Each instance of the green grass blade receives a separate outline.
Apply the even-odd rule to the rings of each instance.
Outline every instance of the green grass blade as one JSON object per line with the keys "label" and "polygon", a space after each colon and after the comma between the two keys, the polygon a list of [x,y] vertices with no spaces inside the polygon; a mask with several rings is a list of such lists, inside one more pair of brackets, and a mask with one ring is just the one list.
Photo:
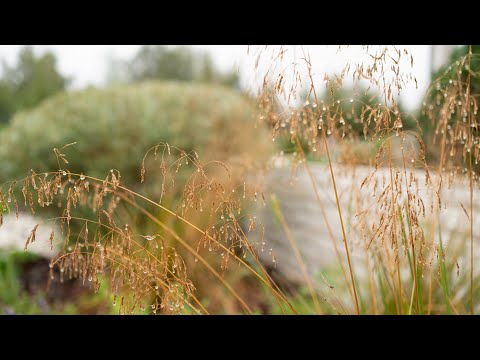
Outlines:
{"label": "green grass blade", "polygon": [[448,283],[447,273],[445,263],[444,257],[443,246],[440,221],[438,222],[439,230],[439,255],[440,267],[441,283],[443,292],[445,299],[446,308],[447,314],[452,314],[452,310],[450,304],[449,298]]}

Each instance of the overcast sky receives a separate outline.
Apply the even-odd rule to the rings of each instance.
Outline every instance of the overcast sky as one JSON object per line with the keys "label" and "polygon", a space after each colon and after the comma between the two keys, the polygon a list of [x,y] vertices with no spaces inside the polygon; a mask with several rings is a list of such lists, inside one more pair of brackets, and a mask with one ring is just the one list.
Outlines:
{"label": "overcast sky", "polygon": [[[41,52],[48,49],[56,54],[60,71],[65,75],[73,77],[73,88],[80,88],[90,85],[102,85],[106,77],[109,62],[109,58],[126,59],[131,58],[141,45],[34,45],[36,52]],[[243,84],[251,82],[253,57],[247,55],[247,45],[194,45],[194,47],[205,49],[211,53],[214,61],[221,70],[228,70],[233,67],[239,69]],[[425,45],[417,45],[413,46],[402,46],[409,49],[414,57],[413,75],[417,78],[419,87],[417,91],[413,85],[404,90],[403,102],[411,109],[419,104],[429,82],[430,66],[430,47]],[[363,56],[360,47],[354,46],[341,54],[337,54],[337,46],[328,46],[314,45],[316,46],[304,46],[311,55],[316,67],[316,72],[329,72],[340,69],[347,59],[354,59]],[[12,64],[21,45],[0,45],[0,58]]]}

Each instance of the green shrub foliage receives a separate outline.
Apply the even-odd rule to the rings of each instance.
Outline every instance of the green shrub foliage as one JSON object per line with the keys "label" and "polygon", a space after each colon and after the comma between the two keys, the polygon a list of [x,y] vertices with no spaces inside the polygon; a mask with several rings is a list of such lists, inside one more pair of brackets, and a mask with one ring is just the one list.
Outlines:
{"label": "green shrub foliage", "polygon": [[268,151],[257,146],[268,138],[260,129],[254,127],[254,106],[251,100],[234,90],[216,85],[163,82],[147,82],[100,89],[92,88],[80,91],[62,93],[44,102],[32,111],[18,113],[0,135],[0,181],[22,178],[32,169],[37,173],[58,170],[58,163],[52,148],[60,148],[68,143],[77,142],[74,146],[64,149],[69,164],[59,164],[71,170],[103,178],[113,167],[121,172],[123,181],[132,185],[139,182],[142,158],[149,148],[161,142],[166,142],[187,151],[195,150],[204,159],[226,161],[233,158],[259,158]]}

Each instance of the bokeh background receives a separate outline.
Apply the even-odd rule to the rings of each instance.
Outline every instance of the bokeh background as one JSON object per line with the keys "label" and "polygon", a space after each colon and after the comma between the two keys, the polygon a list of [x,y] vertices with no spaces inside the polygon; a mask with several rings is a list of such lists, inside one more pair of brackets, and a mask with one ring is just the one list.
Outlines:
{"label": "bokeh background", "polygon": [[[38,173],[58,168],[52,148],[76,142],[68,152],[70,170],[102,178],[112,168],[120,170],[124,182],[134,189],[143,189],[154,199],[160,195],[154,174],[140,185],[141,162],[146,150],[160,142],[167,142],[187,151],[197,151],[203,158],[223,161],[238,170],[238,178],[252,175],[252,163],[265,163],[272,159],[280,148],[289,148],[287,143],[272,143],[268,128],[256,125],[257,106],[254,94],[261,88],[263,67],[258,67],[250,46],[195,45],[191,46],[127,45],[1,45],[0,53],[0,183],[23,178],[32,169]],[[17,221],[2,208],[5,213],[4,223],[0,230],[0,313],[39,314],[115,313],[107,286],[93,295],[88,285],[75,280],[60,284],[56,282],[46,292],[50,252],[38,243],[27,252],[23,251],[24,242],[36,220],[43,221],[49,216],[48,211],[34,219],[26,216]],[[413,56],[412,74],[418,81],[407,84],[399,100],[399,107],[412,116],[404,118],[404,127],[415,129],[413,118],[419,119],[427,139],[432,129],[421,113],[422,102],[431,82],[451,61],[467,51],[467,46],[448,45],[424,46],[404,46]],[[291,60],[299,59],[304,51],[310,54],[318,72],[333,73],[343,68],[347,61],[362,62],[367,55],[360,47],[351,46],[338,53],[338,46],[287,46]],[[272,302],[245,272],[239,271],[226,275],[248,299],[259,313],[274,313]],[[206,284],[198,291],[211,311],[230,313],[239,311],[235,304],[224,296],[220,287],[213,285],[200,274],[197,280]],[[337,158],[358,156],[358,164],[367,163],[372,154],[367,146],[353,150],[338,148]],[[181,189],[177,189],[170,194],[169,200],[175,206]],[[343,98],[350,98],[349,89],[352,84],[346,81]],[[427,148],[428,156],[435,158],[436,150]],[[138,219],[138,227],[149,227]],[[38,237],[48,238],[49,230]],[[285,283],[295,280],[284,278]],[[311,161],[318,160],[311,154]]]}

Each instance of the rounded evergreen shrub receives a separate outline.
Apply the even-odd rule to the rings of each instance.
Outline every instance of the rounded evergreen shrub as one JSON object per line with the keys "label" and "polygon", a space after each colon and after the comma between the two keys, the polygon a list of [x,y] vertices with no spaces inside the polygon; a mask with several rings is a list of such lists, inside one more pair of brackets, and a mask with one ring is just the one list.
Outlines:
{"label": "rounded evergreen shrub", "polygon": [[0,181],[22,178],[32,169],[37,173],[59,169],[53,148],[60,148],[69,143],[76,142],[75,146],[65,149],[69,165],[61,164],[70,170],[103,178],[113,167],[121,172],[123,182],[132,185],[139,182],[142,159],[146,151],[160,142],[166,142],[186,151],[195,150],[202,160],[218,160],[227,162],[232,159],[261,158],[269,153],[268,137],[261,129],[254,126],[254,104],[244,95],[232,89],[213,85],[153,81],[138,84],[118,86],[101,89],[92,88],[80,91],[63,93],[47,100],[33,110],[17,114],[0,134]]}

